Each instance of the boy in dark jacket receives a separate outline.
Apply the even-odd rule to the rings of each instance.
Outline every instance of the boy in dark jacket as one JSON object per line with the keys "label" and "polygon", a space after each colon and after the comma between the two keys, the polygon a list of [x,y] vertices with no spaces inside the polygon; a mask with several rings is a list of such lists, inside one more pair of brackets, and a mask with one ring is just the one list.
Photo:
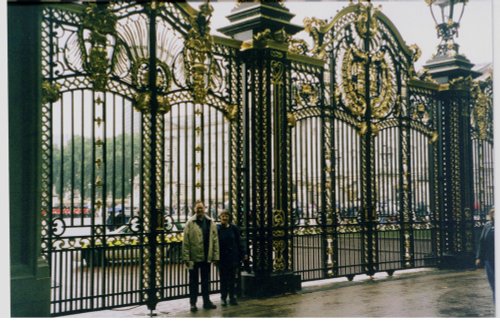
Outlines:
{"label": "boy in dark jacket", "polygon": [[231,305],[236,305],[238,304],[235,297],[235,275],[240,264],[243,259],[247,260],[244,247],[241,242],[240,232],[237,226],[233,225],[230,221],[230,213],[227,211],[222,211],[219,216],[222,224],[217,225],[219,239],[220,259],[219,266],[221,289],[221,299],[223,307],[227,305],[227,296],[229,293],[229,300]]}

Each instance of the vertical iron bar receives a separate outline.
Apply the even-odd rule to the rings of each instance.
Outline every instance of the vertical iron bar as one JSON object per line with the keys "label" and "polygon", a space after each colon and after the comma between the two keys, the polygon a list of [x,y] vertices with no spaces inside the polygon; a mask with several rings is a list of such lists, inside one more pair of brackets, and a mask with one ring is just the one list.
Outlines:
{"label": "vertical iron bar", "polygon": [[149,180],[150,178],[150,202],[148,203],[150,215],[149,230],[145,232],[148,234],[149,262],[149,272],[148,281],[149,287],[146,291],[148,296],[146,301],[148,309],[152,311],[156,308],[157,301],[155,277],[156,273],[156,232],[158,211],[156,207],[157,203],[157,197],[156,174],[157,161],[155,156],[157,141],[156,137],[157,129],[157,114],[158,110],[156,80],[157,76],[156,69],[156,3],[151,3],[149,14],[149,74],[148,87],[151,93],[151,142],[150,157],[145,159],[150,161]]}

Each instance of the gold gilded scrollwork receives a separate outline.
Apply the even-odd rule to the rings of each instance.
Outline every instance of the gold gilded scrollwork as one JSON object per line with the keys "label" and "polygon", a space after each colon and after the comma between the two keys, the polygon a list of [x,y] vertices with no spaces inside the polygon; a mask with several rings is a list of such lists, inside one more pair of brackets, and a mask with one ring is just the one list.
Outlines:
{"label": "gold gilded scrollwork", "polygon": [[59,83],[55,83],[51,84],[51,83],[47,81],[43,81],[45,82],[42,82],[42,104],[52,103],[58,101],[60,97],[60,92],[61,86]]}
{"label": "gold gilded scrollwork", "polygon": [[226,117],[227,117],[229,121],[233,121],[237,116],[238,112],[238,105],[236,104],[228,104],[226,107]]}
{"label": "gold gilded scrollwork", "polygon": [[311,84],[307,83],[302,85],[300,91],[299,91],[302,98],[306,100],[309,104],[310,105],[315,105],[317,104],[319,99],[318,92]]}
{"label": "gold gilded scrollwork", "polygon": [[194,16],[190,17],[190,21],[191,27],[186,38],[183,51],[186,80],[192,89],[193,95],[193,99],[195,103],[203,103],[207,95],[210,82],[208,81],[211,68],[211,50],[213,41],[210,32],[209,22],[214,8],[210,4],[206,3],[199,7],[199,12]]}
{"label": "gold gilded scrollwork", "polygon": [[[281,61],[277,61],[273,60],[272,62],[271,60],[272,83],[276,85],[280,85],[283,84],[284,66],[284,65]],[[276,52],[280,54],[282,53]]]}
{"label": "gold gilded scrollwork", "polygon": [[[260,47],[264,46],[268,41],[274,41],[280,43],[286,43],[291,41],[290,35],[283,29],[273,32],[268,28],[260,32],[256,33],[251,40],[244,41],[241,46],[241,49],[244,50],[252,48],[255,46]],[[280,53],[277,57],[281,58],[284,55]],[[280,52],[274,52],[275,54]]]}
{"label": "gold gilded scrollwork", "polygon": [[426,82],[437,84],[437,81],[433,79],[431,75],[430,76],[429,71],[427,68],[423,68],[418,74],[419,75],[419,79]]}
{"label": "gold gilded scrollwork", "polygon": [[296,115],[292,112],[288,113],[287,114],[287,123],[288,127],[295,127],[296,125],[297,120]]}
{"label": "gold gilded scrollwork", "polygon": [[[111,68],[114,60],[114,47],[116,47],[116,29],[117,17],[106,5],[89,3],[85,9],[83,14],[81,27],[78,32],[79,41],[83,64],[92,81],[96,91],[105,91]],[[111,53],[111,58],[108,57]]]}
{"label": "gold gilded scrollwork", "polygon": [[273,210],[273,228],[278,227],[283,227],[284,225],[284,211],[282,210]]}
{"label": "gold gilded scrollwork", "polygon": [[316,106],[319,100],[319,92],[313,84],[309,83],[304,83],[298,85],[293,91],[295,101],[297,105],[305,107]]}
{"label": "gold gilded scrollwork", "polygon": [[289,38],[289,37],[284,28],[281,29],[275,32],[274,33],[272,38],[276,41],[281,43],[286,42]]}
{"label": "gold gilded scrollwork", "polygon": [[[395,94],[395,90],[392,84],[393,76],[391,69],[389,69],[387,62],[385,59],[385,52],[380,50],[372,59],[372,63],[370,67],[371,78],[370,83],[371,103],[372,113],[373,117],[379,119],[387,115],[391,106],[396,102]],[[375,69],[377,65],[379,69]]]}
{"label": "gold gilded scrollwork", "polygon": [[384,51],[380,51],[373,53],[369,61],[368,53],[362,51],[354,46],[351,46],[344,57],[342,67],[342,76],[344,88],[343,93],[346,105],[355,116],[364,116],[367,106],[365,97],[366,71],[366,67],[370,61],[369,65],[370,83],[369,87],[370,95],[370,104],[373,118],[379,119],[387,116],[391,108],[396,102],[396,92],[393,83],[393,73],[386,60]]}
{"label": "gold gilded scrollwork", "polygon": [[365,73],[365,67],[367,59],[366,54],[352,46],[351,46],[345,55],[342,66],[342,78],[344,81],[345,88],[344,92],[347,106],[350,108],[351,113],[357,116],[361,116],[365,115],[366,105],[364,97]]}
{"label": "gold gilded scrollwork", "polygon": [[[151,93],[148,89],[149,81],[149,71],[151,70],[149,66],[149,59],[143,58],[136,61],[132,67],[132,80],[133,84],[138,90],[134,97],[135,105],[136,109],[141,112],[149,112],[151,109]],[[164,63],[157,60],[156,65],[156,72],[157,76],[156,81],[156,87],[159,93],[157,96],[157,112],[161,114],[167,113],[171,108],[170,102],[168,98],[164,93],[168,92],[171,87],[172,77],[172,73],[169,67]]]}
{"label": "gold gilded scrollwork", "polygon": [[285,222],[284,217],[284,211],[282,210],[274,210],[273,212],[272,223],[273,231],[272,233],[274,237],[284,236],[285,234],[284,230],[280,229],[285,226],[284,225]]}
{"label": "gold gilded scrollwork", "polygon": [[322,59],[326,56],[325,45],[323,42],[323,34],[322,30],[326,25],[326,20],[324,20],[313,17],[312,18],[306,17],[303,21],[304,27],[304,31],[308,33],[313,40],[314,44],[313,48],[311,49],[311,53],[317,58]]}
{"label": "gold gilded scrollwork", "polygon": [[422,103],[418,103],[412,115],[414,120],[419,120],[423,123],[426,124],[429,122],[430,118],[430,117],[425,105]]}
{"label": "gold gilded scrollwork", "polygon": [[473,96],[475,100],[475,105],[472,114],[471,121],[472,119],[472,124],[478,131],[479,138],[482,140],[486,140],[488,137],[492,128],[490,113],[491,107],[490,100],[486,94],[480,89],[479,85],[476,84],[473,91]]}
{"label": "gold gilded scrollwork", "polygon": [[[151,111],[151,96],[150,92],[138,92],[134,97],[135,107],[137,111],[145,113]],[[157,97],[158,109],[157,113],[164,114],[170,111],[171,107],[168,97],[159,95]]]}
{"label": "gold gilded scrollwork", "polygon": [[359,129],[358,132],[361,136],[363,136],[367,133],[368,129],[368,126],[366,122],[360,122],[358,126]]}
{"label": "gold gilded scrollwork", "polygon": [[274,240],[273,243],[273,251],[274,255],[273,262],[273,270],[276,271],[283,271],[285,268],[285,260],[284,255],[285,245],[285,241],[283,240]]}
{"label": "gold gilded scrollwork", "polygon": [[308,46],[306,42],[304,40],[300,39],[289,39],[289,46],[288,50],[290,53],[297,54],[306,55],[308,51]]}
{"label": "gold gilded scrollwork", "polygon": [[269,29],[265,29],[264,31],[257,33],[253,36],[253,39],[254,43],[263,42],[263,41],[272,39],[271,30]]}
{"label": "gold gilded scrollwork", "polygon": [[414,63],[420,59],[422,53],[420,48],[415,44],[413,44],[409,46],[409,48],[412,52],[412,59],[413,63]]}
{"label": "gold gilded scrollwork", "polygon": [[[377,33],[378,29],[378,21],[375,19],[369,19],[369,11],[371,8],[375,12],[377,9],[373,7],[374,6],[369,2],[368,6],[360,5],[359,8],[358,15],[356,23],[356,29],[359,35],[363,38],[373,37]],[[375,13],[371,13],[372,17]],[[368,20],[370,21],[368,25]]]}

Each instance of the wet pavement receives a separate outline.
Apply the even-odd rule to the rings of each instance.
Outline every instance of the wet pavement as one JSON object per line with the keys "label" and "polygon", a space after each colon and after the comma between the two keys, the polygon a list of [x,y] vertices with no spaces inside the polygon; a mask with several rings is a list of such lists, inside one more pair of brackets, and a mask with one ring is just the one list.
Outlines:
{"label": "wet pavement", "polygon": [[[214,310],[201,310],[201,297],[198,301],[199,310],[195,313],[189,312],[189,299],[160,302],[154,312],[154,317],[161,318],[174,317],[178,318],[185,317],[193,318],[198,317],[237,317],[241,318],[258,317],[272,317],[339,318],[362,317],[366,318],[389,317],[411,318],[418,317],[495,317],[495,310],[490,289],[483,269],[454,271],[455,270],[417,269],[419,270],[396,271],[391,278],[384,273],[377,273],[372,280],[366,276],[357,276],[350,282],[345,278],[340,278],[302,284],[302,289],[296,293],[260,299],[240,299],[238,306],[220,307],[219,293],[211,295],[211,299],[218,307]],[[67,317],[84,318],[88,317],[99,318],[125,318],[135,317],[142,318],[149,317],[150,313],[146,306],[139,306],[72,315]]]}

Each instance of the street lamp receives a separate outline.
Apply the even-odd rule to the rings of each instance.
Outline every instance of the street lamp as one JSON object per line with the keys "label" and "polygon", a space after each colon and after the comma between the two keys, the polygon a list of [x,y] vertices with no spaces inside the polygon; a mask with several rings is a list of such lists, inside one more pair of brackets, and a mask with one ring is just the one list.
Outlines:
{"label": "street lamp", "polygon": [[452,57],[458,54],[459,45],[454,42],[454,37],[458,35],[458,30],[465,6],[468,0],[424,0],[430,8],[432,16],[436,26],[438,37],[441,39],[436,56]]}

